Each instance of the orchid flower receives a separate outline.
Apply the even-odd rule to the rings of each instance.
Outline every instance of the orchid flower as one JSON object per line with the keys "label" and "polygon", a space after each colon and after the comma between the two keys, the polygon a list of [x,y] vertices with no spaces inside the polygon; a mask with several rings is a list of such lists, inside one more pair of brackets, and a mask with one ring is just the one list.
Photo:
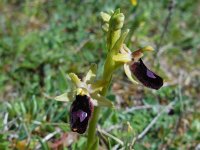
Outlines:
{"label": "orchid flower", "polygon": [[[111,101],[99,94],[103,87],[104,83],[103,81],[95,81],[96,73],[96,65],[92,65],[89,71],[86,75],[82,82],[75,73],[69,73],[69,77],[71,80],[75,85],[75,90],[71,92],[65,93],[55,98],[58,101],[68,101],[74,99],[75,99],[72,104],[70,110],[70,123],[71,129],[73,132],[77,132],[81,134],[82,134],[86,131],[88,124],[89,121],[92,115],[93,109],[94,106],[98,106],[113,107],[113,105]],[[72,96],[76,98],[68,98]]]}
{"label": "orchid flower", "polygon": [[131,81],[134,83],[138,84],[138,82],[133,79],[132,74],[146,87],[158,90],[163,84],[163,79],[159,76],[147,68],[145,64],[143,62],[141,58],[142,57],[144,52],[147,51],[153,51],[153,48],[149,46],[143,48],[132,52],[130,50],[125,44],[123,44],[120,50],[120,54],[119,52],[118,54],[113,56],[113,60],[119,63],[123,63],[124,65],[124,69],[125,73],[130,80]]}

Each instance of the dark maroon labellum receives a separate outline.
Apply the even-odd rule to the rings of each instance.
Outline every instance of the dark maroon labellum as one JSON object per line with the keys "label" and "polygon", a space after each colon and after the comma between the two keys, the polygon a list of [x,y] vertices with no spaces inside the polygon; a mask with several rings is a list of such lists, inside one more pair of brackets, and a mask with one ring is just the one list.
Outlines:
{"label": "dark maroon labellum", "polygon": [[175,112],[173,108],[170,108],[168,111],[168,115],[170,115],[170,116],[175,114]]}
{"label": "dark maroon labellum", "polygon": [[82,134],[86,131],[88,124],[88,122],[92,114],[93,110],[93,105],[91,101],[90,102],[90,97],[89,97],[86,95],[77,95],[75,101],[72,103],[70,111],[70,125],[73,132],[77,132],[81,134]]}
{"label": "dark maroon labellum", "polygon": [[163,84],[163,79],[159,76],[157,75],[146,67],[141,58],[138,62],[134,62],[130,67],[130,68],[132,72],[136,77],[144,86],[154,89],[158,90]]}

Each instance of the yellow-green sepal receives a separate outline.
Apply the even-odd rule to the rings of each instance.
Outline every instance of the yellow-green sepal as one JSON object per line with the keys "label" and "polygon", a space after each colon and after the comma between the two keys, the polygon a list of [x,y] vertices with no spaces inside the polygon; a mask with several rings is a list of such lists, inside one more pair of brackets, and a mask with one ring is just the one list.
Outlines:
{"label": "yellow-green sepal", "polygon": [[74,99],[75,92],[74,91],[72,92],[67,92],[55,97],[54,99],[57,101],[67,102],[75,100]]}
{"label": "yellow-green sepal", "polygon": [[102,91],[103,87],[106,86],[107,82],[108,81],[102,80],[98,80],[94,82],[91,84],[91,87],[92,93]]}
{"label": "yellow-green sepal", "polygon": [[85,83],[90,83],[94,81],[96,77],[97,69],[97,65],[96,64],[92,64],[90,67],[90,68],[87,74],[86,75],[85,79],[84,80]]}
{"label": "yellow-green sepal", "polygon": [[132,76],[131,71],[128,64],[124,64],[124,70],[126,75],[131,82],[135,84],[138,84],[138,82],[134,80]]}
{"label": "yellow-green sepal", "polygon": [[77,87],[81,87],[82,82],[81,81],[76,74],[72,73],[69,73],[68,75],[71,80],[76,86]]}
{"label": "yellow-green sepal", "polygon": [[130,55],[131,54],[119,54],[121,53],[118,54],[113,56],[113,60],[117,62],[127,63],[131,61],[132,59]]}
{"label": "yellow-green sepal", "polygon": [[95,102],[97,106],[107,107],[112,108],[114,108],[114,106],[112,102],[108,99],[98,93],[91,93],[90,95],[92,99],[94,102],[94,104]]}

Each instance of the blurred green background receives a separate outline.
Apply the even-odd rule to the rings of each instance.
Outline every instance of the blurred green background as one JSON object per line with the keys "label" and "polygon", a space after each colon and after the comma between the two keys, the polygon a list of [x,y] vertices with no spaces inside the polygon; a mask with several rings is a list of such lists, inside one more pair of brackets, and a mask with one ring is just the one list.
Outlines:
{"label": "blurred green background", "polygon": [[[135,6],[128,0],[104,0],[100,1],[92,0],[4,0],[0,0],[0,119],[0,149],[4,150],[11,149],[71,149],[75,150],[83,148],[86,140],[86,135],[80,136],[70,131],[69,124],[69,103],[54,102],[53,97],[69,90],[72,86],[65,76],[70,72],[76,73],[81,77],[86,73],[91,63],[98,63],[100,77],[102,72],[102,68],[106,55],[106,40],[105,35],[101,28],[100,12],[114,10],[119,7],[125,16],[125,29],[129,28],[131,30],[126,42],[132,51],[144,46],[151,45],[157,50],[153,53],[148,53],[144,60],[147,65],[163,77],[166,85],[158,91],[151,90],[144,87],[131,84],[124,74],[122,69],[115,73],[108,96],[116,105],[116,110],[103,108],[100,115],[99,126],[107,133],[112,134],[115,138],[108,136],[101,132],[98,133],[100,140],[100,149],[130,149],[130,144],[136,150],[155,150],[160,149],[181,150],[198,149],[200,142],[200,48],[200,1],[196,0],[138,0]],[[147,134],[141,139],[135,142],[133,141],[159,113],[162,109],[173,101],[174,105],[160,116]],[[145,109],[128,111],[132,108],[140,108],[140,106],[149,106]],[[124,141],[122,146],[118,140]]]}

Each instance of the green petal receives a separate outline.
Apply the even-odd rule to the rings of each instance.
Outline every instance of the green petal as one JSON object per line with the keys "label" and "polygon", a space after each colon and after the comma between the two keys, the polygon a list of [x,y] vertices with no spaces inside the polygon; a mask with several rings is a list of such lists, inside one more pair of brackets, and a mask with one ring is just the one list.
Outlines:
{"label": "green petal", "polygon": [[131,56],[128,54],[119,54],[121,53],[118,54],[113,56],[113,60],[119,62],[127,63],[131,61]]}
{"label": "green petal", "polygon": [[138,84],[138,82],[134,80],[131,74],[130,67],[129,69],[129,65],[125,64],[124,65],[124,70],[126,75],[132,83],[137,84]]}
{"label": "green petal", "polygon": [[108,99],[104,97],[97,93],[92,93],[90,94],[91,98],[95,101],[96,100],[98,101],[94,103],[97,103],[98,106],[100,106],[112,108],[114,107],[113,103]]}
{"label": "green petal", "polygon": [[70,78],[72,82],[75,82],[73,83],[77,86],[75,87],[81,87],[82,83],[81,81],[76,74],[72,73],[69,73],[69,78]]}
{"label": "green petal", "polygon": [[55,100],[58,101],[68,102],[74,100],[73,95],[74,97],[74,92],[67,92],[65,93],[55,97]]}
{"label": "green petal", "polygon": [[96,64],[92,64],[90,68],[90,69],[86,75],[85,79],[84,80],[85,83],[93,82],[95,80],[97,69],[97,65]]}
{"label": "green petal", "polygon": [[102,90],[105,85],[107,85],[107,82],[103,80],[99,80],[95,81],[95,82],[91,84],[91,88],[93,94],[94,93]]}

